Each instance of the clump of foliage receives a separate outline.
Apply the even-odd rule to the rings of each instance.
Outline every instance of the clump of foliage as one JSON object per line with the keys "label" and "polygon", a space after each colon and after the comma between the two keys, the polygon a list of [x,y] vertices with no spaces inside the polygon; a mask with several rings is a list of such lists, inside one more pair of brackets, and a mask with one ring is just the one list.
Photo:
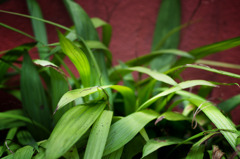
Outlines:
{"label": "clump of foliage", "polygon": [[[128,61],[117,66],[111,68],[111,54],[108,48],[111,37],[111,25],[98,18],[90,18],[78,4],[69,0],[63,1],[75,25],[70,28],[42,19],[40,8],[35,0],[27,0],[28,5],[31,16],[14,13],[1,10],[0,12],[31,18],[35,36],[35,38],[17,29],[1,23],[5,27],[35,39],[37,43],[27,43],[3,53],[0,62],[0,76],[1,86],[5,92],[10,93],[19,98],[22,104],[22,109],[11,110],[0,113],[0,126],[3,136],[1,136],[0,156],[5,159],[12,158],[75,158],[103,159],[136,158],[209,158],[220,158],[237,157],[239,149],[239,134],[238,127],[230,120],[229,112],[240,103],[239,94],[228,100],[216,105],[206,99],[212,88],[224,84],[202,80],[177,81],[182,70],[189,67],[228,76],[239,79],[240,75],[218,70],[203,65],[195,64],[198,60],[208,55],[232,48],[240,45],[239,37],[197,48],[188,53],[177,49],[179,41],[179,31],[184,25],[180,27],[180,4],[179,0],[170,1],[164,0],[161,5],[154,35],[151,53]],[[64,30],[64,34],[58,32],[60,42],[48,45],[44,22],[53,25]],[[69,58],[79,72],[80,78],[76,77],[64,62],[64,58]],[[20,86],[16,88],[10,87],[7,82],[17,75],[20,75]],[[34,47],[38,48],[40,59],[31,60],[29,52]],[[196,86],[200,88],[197,94],[192,93],[186,90]],[[102,27],[102,38],[100,41],[96,28]],[[137,80],[132,76],[131,72],[138,72]],[[19,57],[23,57],[20,65],[16,62]],[[63,72],[62,67],[66,69],[68,76]],[[182,111],[174,111],[178,106]],[[12,68],[13,72],[9,73],[8,69]],[[143,79],[143,74],[149,75]],[[172,14],[163,14],[171,11]],[[117,85],[120,81],[123,85]]]}

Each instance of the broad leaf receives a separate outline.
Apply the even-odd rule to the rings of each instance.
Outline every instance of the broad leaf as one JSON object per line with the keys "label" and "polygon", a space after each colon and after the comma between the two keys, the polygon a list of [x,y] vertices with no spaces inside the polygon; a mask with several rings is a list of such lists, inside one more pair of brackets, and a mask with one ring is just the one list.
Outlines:
{"label": "broad leaf", "polygon": [[65,154],[78,140],[91,126],[102,112],[106,105],[105,103],[101,103],[99,104],[95,104],[95,106],[76,106],[72,108],[64,114],[57,124],[50,136],[47,143],[45,158],[52,159],[57,158]]}
{"label": "broad leaf", "polygon": [[126,117],[123,118],[116,122],[111,126],[105,149],[103,154],[104,156],[109,154],[117,150],[123,146],[130,141],[133,137],[139,133],[144,126],[152,120],[157,118],[159,115],[159,114],[151,110],[145,110],[137,112],[131,114]]}

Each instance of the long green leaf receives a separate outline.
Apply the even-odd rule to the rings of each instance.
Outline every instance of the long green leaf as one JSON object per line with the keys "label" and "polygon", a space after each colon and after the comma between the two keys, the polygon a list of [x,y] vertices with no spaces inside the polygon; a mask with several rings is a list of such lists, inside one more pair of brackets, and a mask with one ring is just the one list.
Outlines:
{"label": "long green leaf", "polygon": [[89,63],[87,58],[83,51],[75,46],[71,41],[67,39],[60,33],[59,34],[60,44],[63,51],[70,59],[73,63],[77,69],[81,77],[82,81],[84,87],[86,87],[90,86],[90,77],[91,72]]}
{"label": "long green leaf", "polygon": [[[45,58],[45,57],[49,50],[46,46],[48,44],[47,35],[47,34],[44,22],[33,19],[31,19],[33,29],[34,33],[34,34],[36,38],[40,43],[38,43],[37,48],[38,46],[39,55],[41,59]],[[31,15],[31,16],[36,17],[42,19],[44,19],[43,18],[40,7],[39,6],[36,0],[27,0],[28,9]]]}
{"label": "long green leaf", "polygon": [[177,83],[170,77],[166,75],[165,74],[150,70],[150,69],[143,67],[129,67],[131,68],[126,68],[117,70],[115,71],[111,74],[110,75],[110,79],[112,80],[116,80],[116,78],[120,78],[119,74],[123,76],[128,73],[132,71],[136,71],[142,73],[144,73],[159,81],[172,85],[176,85]]}
{"label": "long green leaf", "polygon": [[236,69],[240,69],[240,65],[236,64],[229,63],[223,62],[214,61],[210,60],[197,60],[196,63],[198,64],[202,64],[214,66],[227,68]]}
{"label": "long green leaf", "polygon": [[[49,69],[49,73],[51,80],[51,98],[52,104],[51,102],[52,112],[56,110],[57,104],[62,96],[62,95],[68,91],[69,91],[70,87],[67,81],[67,78],[62,69],[50,62],[45,60],[34,60],[34,63],[38,65],[40,65],[44,67],[48,67]],[[59,119],[63,114],[65,112],[71,107],[71,104],[70,104],[59,111],[54,115],[55,122],[59,120]]]}
{"label": "long green leaf", "polygon": [[[26,113],[26,115],[30,117],[33,120],[43,125],[50,130],[51,126],[51,118],[50,111],[48,105],[48,104],[40,78],[36,68],[35,67],[28,53],[25,53],[24,56],[21,74],[21,92],[23,108]],[[42,134],[38,132],[42,130],[39,130],[32,126],[31,131],[37,133],[34,135],[38,134]],[[42,138],[43,136],[47,137],[43,134]],[[37,136],[41,137],[40,135]]]}
{"label": "long green leaf", "polygon": [[173,87],[166,90],[153,97],[141,105],[138,109],[139,110],[146,108],[159,99],[160,97],[165,96],[171,93],[184,89],[199,85],[213,86],[217,86],[207,81],[201,80],[190,80],[192,81],[188,81],[180,83],[177,85],[173,86]]}
{"label": "long green leaf", "polygon": [[45,157],[49,159],[54,159],[59,157],[66,153],[91,126],[102,112],[106,105],[105,103],[99,103],[101,104],[97,104],[94,106],[77,106],[72,108],[64,114],[57,124],[48,140],[47,145]]}
{"label": "long green leaf", "polygon": [[89,137],[86,149],[84,156],[84,159],[101,159],[102,157],[105,146],[107,140],[108,134],[110,127],[111,122],[113,113],[112,111],[107,111],[105,110],[100,116],[94,124]]}
{"label": "long green leaf", "polygon": [[128,61],[125,63],[129,66],[137,66],[147,64],[157,57],[161,57],[159,56],[166,54],[170,54],[171,56],[171,54],[184,57],[189,58],[195,58],[192,55],[184,51],[179,50],[175,49],[163,49],[165,50],[160,50],[154,51],[148,54],[141,56],[138,57]]}
{"label": "long green leaf", "polygon": [[[180,0],[170,0],[172,1],[167,0],[163,0],[161,3],[161,7],[158,14],[157,21],[154,33],[152,45],[152,49],[151,50],[153,51],[161,49],[174,49],[178,47],[179,41],[179,32],[177,32],[171,36],[166,40],[164,44],[162,44],[161,40],[172,30],[175,28],[180,26]],[[171,66],[174,61],[175,63],[176,57],[177,56],[169,55],[164,55],[164,56],[156,58],[151,62],[151,68],[157,70],[162,70],[166,69]],[[160,48],[159,44],[161,44]]]}
{"label": "long green leaf", "polygon": [[109,154],[117,150],[123,146],[127,143],[148,123],[152,120],[157,118],[159,115],[159,114],[151,110],[145,110],[137,112],[136,112],[125,117],[116,122],[111,126],[105,149],[103,154],[104,156]]}
{"label": "long green leaf", "polygon": [[[222,131],[220,131],[228,142],[232,147],[235,151],[236,149],[236,140],[238,136],[237,131],[234,125],[222,114],[218,108],[211,103],[200,97],[191,93],[184,91],[179,91],[176,93],[182,96],[187,97],[188,97],[188,100],[195,105],[198,106],[199,109],[204,112],[205,115],[214,123],[217,128],[221,130]],[[229,131],[224,131],[227,130]]]}
{"label": "long green leaf", "polygon": [[200,47],[190,51],[189,53],[193,56],[194,56],[194,59],[188,59],[183,57],[178,60],[175,65],[176,66],[188,64],[195,62],[197,60],[212,54],[216,53],[233,48],[240,45],[240,37],[235,37],[237,38],[234,38],[219,42],[204,46]]}
{"label": "long green leaf", "polygon": [[169,73],[180,69],[181,68],[187,67],[190,68],[194,68],[204,70],[215,73],[231,77],[236,78],[240,78],[240,75],[225,71],[219,70],[212,68],[209,67],[204,65],[188,64],[187,64],[183,66],[178,66],[171,69],[166,72],[166,74],[170,74]]}
{"label": "long green leaf", "polygon": [[148,140],[143,149],[142,159],[143,158],[155,151],[162,147],[172,145],[177,144],[182,142],[182,139],[175,138],[171,137],[162,137],[160,138],[154,139],[150,139],[149,142]]}
{"label": "long green leaf", "polygon": [[121,148],[115,151],[110,154],[103,157],[103,159],[120,159],[122,154],[123,150],[124,147]]}

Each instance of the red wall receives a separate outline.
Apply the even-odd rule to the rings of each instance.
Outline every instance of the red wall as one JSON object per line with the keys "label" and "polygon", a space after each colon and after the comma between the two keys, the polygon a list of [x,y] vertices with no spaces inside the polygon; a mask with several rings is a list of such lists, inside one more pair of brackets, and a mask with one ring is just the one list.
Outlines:
{"label": "red wall", "polygon": [[[125,61],[132,58],[148,53],[150,49],[155,22],[160,4],[161,0],[76,0],[86,11],[91,17],[99,17],[109,22],[113,28],[113,34],[110,49],[112,51],[114,64],[119,60]],[[186,23],[190,18],[194,11],[199,6],[193,19],[199,21],[181,31],[181,38],[180,49],[188,51],[197,47],[226,39],[235,37],[240,35],[240,11],[239,13],[240,4],[240,0],[201,0],[201,4],[198,6],[199,1],[195,0],[181,0],[182,10],[182,23]],[[44,18],[70,27],[72,23],[61,0],[53,0],[49,1],[45,0],[38,0],[43,12]],[[32,40],[7,29],[0,27],[0,51],[10,49],[23,43],[32,41]],[[206,79],[212,81],[236,83],[240,83],[240,80],[213,74],[202,71],[191,69],[187,69],[183,74],[183,79]],[[0,22],[10,25],[30,34],[32,34],[30,19],[28,19],[0,13]],[[209,56],[206,59],[214,60],[236,64],[240,64],[240,47],[238,47],[233,49]],[[236,94],[240,93],[240,88],[236,86],[222,86],[214,90],[212,100],[215,102],[219,102],[219,98],[226,99]],[[28,14],[25,1],[21,0],[8,0],[0,5],[0,9]],[[50,42],[57,42],[56,30],[54,27],[47,25]],[[233,112],[235,121],[240,121],[240,116],[238,116],[239,108],[237,108],[238,111]],[[223,69],[225,70],[240,74],[240,70]]]}

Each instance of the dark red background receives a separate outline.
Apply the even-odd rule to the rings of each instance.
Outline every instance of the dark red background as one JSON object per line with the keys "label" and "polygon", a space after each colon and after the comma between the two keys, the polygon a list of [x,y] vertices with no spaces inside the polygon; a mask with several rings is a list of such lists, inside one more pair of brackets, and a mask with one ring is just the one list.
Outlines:
{"label": "dark red background", "polygon": [[[112,51],[114,64],[119,60],[125,61],[132,58],[148,53],[150,50],[153,33],[157,15],[161,0],[76,0],[86,11],[90,17],[99,17],[111,24],[113,28],[112,40],[110,46],[110,50]],[[181,0],[182,14],[181,12],[182,23],[188,22],[196,9],[196,14],[194,14],[193,19],[199,21],[181,31],[181,40],[179,48],[183,50],[188,51],[197,47],[223,40],[235,37],[240,36],[240,0],[202,0],[199,6],[199,0]],[[45,19],[59,23],[66,26],[71,26],[72,23],[61,0],[38,0],[41,7]],[[0,51],[6,50],[32,40],[10,30],[0,27]],[[240,80],[192,69],[187,69],[183,74],[183,79],[206,79],[212,81],[235,83],[240,83]],[[28,33],[32,35],[31,23],[29,19],[19,17],[0,13],[0,22],[4,23]],[[205,59],[214,60],[236,64],[240,64],[240,46],[233,49],[212,55]],[[219,101],[219,98],[226,99],[236,94],[240,93],[240,88],[236,86],[222,86],[213,91],[212,96],[212,101]],[[0,5],[0,9],[26,14],[28,14],[26,0],[8,0]],[[49,43],[58,41],[55,27],[47,25],[47,29],[49,36]],[[233,112],[235,122],[239,123],[240,119],[238,115],[240,108]],[[228,69],[222,69],[240,74],[240,70]]]}

